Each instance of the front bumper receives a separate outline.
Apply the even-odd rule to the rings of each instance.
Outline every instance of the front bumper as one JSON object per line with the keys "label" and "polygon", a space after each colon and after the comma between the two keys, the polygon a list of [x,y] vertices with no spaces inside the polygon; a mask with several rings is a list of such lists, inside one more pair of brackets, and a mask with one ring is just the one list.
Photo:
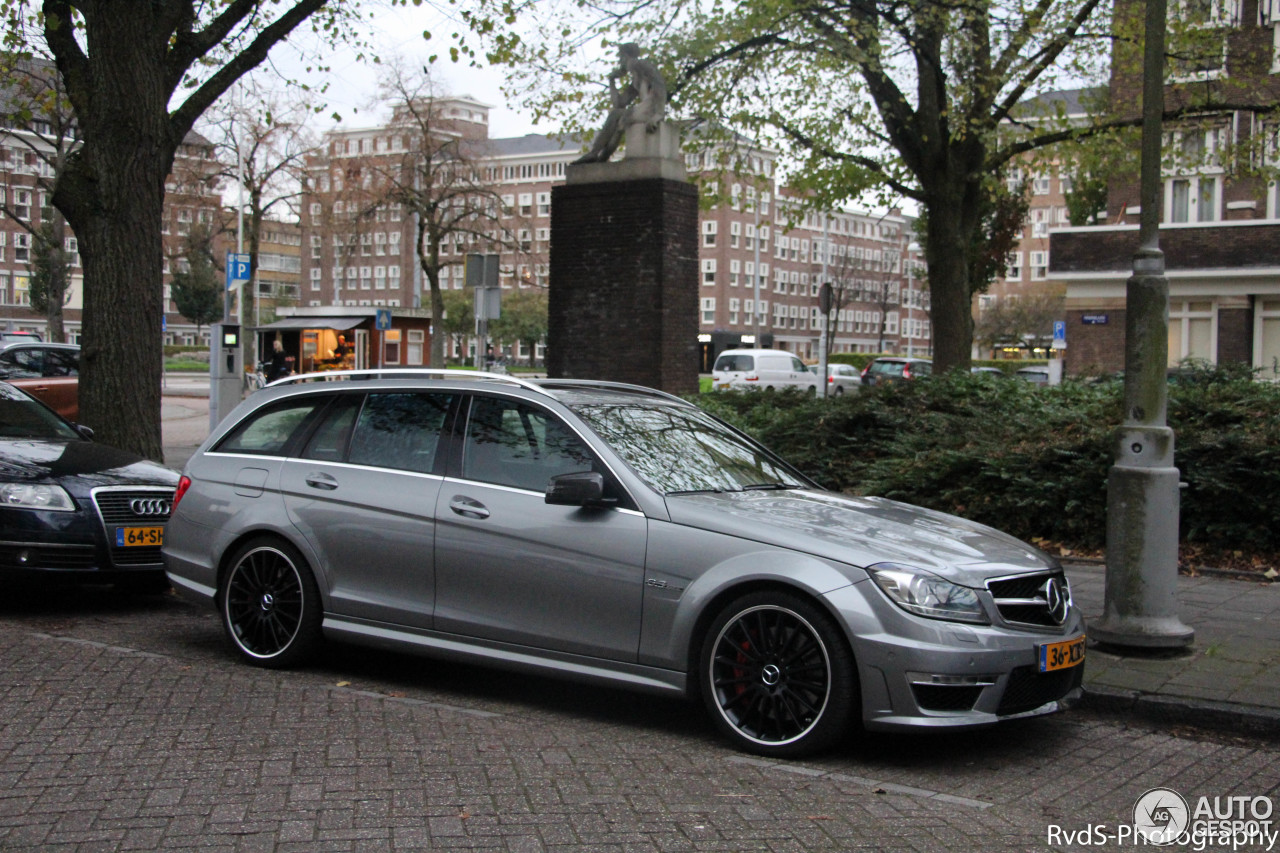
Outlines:
{"label": "front bumper", "polygon": [[984,726],[1015,717],[1050,713],[1080,694],[1084,663],[1046,673],[1039,672],[1039,650],[1042,645],[1082,637],[1085,625],[1078,609],[1072,607],[1063,625],[1048,630],[1000,625],[970,625],[923,618],[906,613],[888,601],[871,583],[858,583],[827,595],[849,629],[861,687],[863,725],[870,730],[895,730]]}

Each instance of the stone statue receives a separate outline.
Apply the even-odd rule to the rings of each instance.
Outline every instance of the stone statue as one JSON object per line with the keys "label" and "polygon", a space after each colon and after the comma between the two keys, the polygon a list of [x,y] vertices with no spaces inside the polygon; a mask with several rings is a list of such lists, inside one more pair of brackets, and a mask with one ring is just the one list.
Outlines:
{"label": "stone statue", "polygon": [[[596,136],[592,149],[575,162],[580,163],[607,162],[619,146],[628,127],[642,124],[646,133],[655,133],[665,116],[667,93],[664,78],[654,64],[640,57],[640,47],[634,43],[625,43],[618,46],[619,64],[608,76],[612,104],[603,126]],[[631,81],[619,89],[618,80],[628,74]]]}

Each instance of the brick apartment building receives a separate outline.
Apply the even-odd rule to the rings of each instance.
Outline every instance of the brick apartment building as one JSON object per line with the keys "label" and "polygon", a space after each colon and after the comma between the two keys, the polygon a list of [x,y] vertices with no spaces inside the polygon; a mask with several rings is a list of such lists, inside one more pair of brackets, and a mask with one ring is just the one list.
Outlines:
{"label": "brick apartment building", "polygon": [[[0,328],[47,333],[45,317],[30,308],[29,284],[35,252],[27,225],[37,229],[54,216],[50,189],[53,172],[47,157],[53,147],[50,140],[26,128],[0,128],[0,203],[6,206],[0,214]],[[192,131],[177,151],[174,170],[167,183],[164,225],[164,291],[166,318],[166,343],[194,342],[195,327],[177,313],[169,293],[172,262],[183,254],[183,239],[196,223],[213,223],[221,210],[220,190],[211,176],[217,170],[211,141]],[[76,237],[67,229],[64,247],[69,256],[70,274],[68,297],[64,309],[64,330],[67,342],[79,343],[84,284]]]}
{"label": "brick apartment building", "polygon": [[[1213,363],[1236,362],[1252,365],[1268,378],[1280,380],[1280,191],[1274,178],[1280,157],[1277,141],[1280,117],[1242,109],[1226,112],[1199,111],[1183,120],[1166,124],[1160,244],[1164,254],[1170,293],[1169,363],[1191,358]],[[1051,235],[1050,275],[1066,282],[1067,372],[1077,374],[1115,371],[1122,368],[1125,319],[1125,283],[1131,273],[1139,220],[1137,175],[1110,183],[1106,226],[1061,229]],[[1190,16],[1203,51],[1171,63],[1166,88],[1166,110],[1186,105],[1202,90],[1230,91],[1234,100],[1267,105],[1280,99],[1280,5],[1273,0],[1225,0],[1193,7],[1171,2],[1170,15]],[[1110,112],[1129,116],[1139,110],[1141,79],[1121,54],[1114,63],[1110,89]],[[1116,6],[1117,17],[1141,16],[1142,3],[1124,0]],[[1271,180],[1258,172],[1269,168]]]}
{"label": "brick apartment building", "polygon": [[[763,343],[816,359],[819,330],[817,300],[825,258],[828,276],[848,283],[835,326],[833,351],[905,351],[909,341],[918,354],[929,349],[927,299],[902,262],[909,240],[909,222],[897,212],[882,215],[846,210],[803,215],[775,178],[776,152],[750,151],[736,158],[737,171],[725,171],[716,152],[688,154],[686,166],[715,203],[702,211],[699,226],[699,341],[704,370],[722,349],[750,343],[758,332]],[[377,198],[377,181],[365,177],[390,168],[416,143],[394,119],[384,126],[330,132],[324,153],[313,159],[303,206],[300,305],[429,307],[428,290],[415,256],[416,227],[412,216],[397,204]],[[537,134],[511,138],[488,137],[488,106],[466,96],[436,100],[439,132],[464,139],[493,204],[488,223],[457,234],[440,246],[441,288],[461,290],[467,253],[500,253],[500,283],[504,289],[546,287],[549,277],[551,188],[563,182],[565,166],[581,155],[577,143]],[[448,358],[464,358],[469,343],[449,342]],[[519,361],[542,356],[517,345],[508,354]]]}

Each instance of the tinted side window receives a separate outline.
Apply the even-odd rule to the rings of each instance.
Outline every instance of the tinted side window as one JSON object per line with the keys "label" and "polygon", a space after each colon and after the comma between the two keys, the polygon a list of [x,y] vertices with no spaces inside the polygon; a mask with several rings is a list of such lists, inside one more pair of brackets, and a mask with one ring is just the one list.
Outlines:
{"label": "tinted side window", "polygon": [[594,470],[594,458],[583,442],[562,422],[551,414],[516,401],[478,396],[473,400],[464,447],[462,476],[467,479],[541,492],[546,490],[549,478],[562,474]]}
{"label": "tinted side window", "polygon": [[43,360],[41,351],[37,349],[17,349],[0,356],[0,373],[4,374],[4,378],[20,379],[27,378],[39,378],[43,375],[42,370]]}
{"label": "tinted side window", "polygon": [[45,353],[44,376],[78,376],[78,356],[73,352],[61,350],[50,350]]}
{"label": "tinted side window", "polygon": [[320,461],[340,462],[345,461],[352,428],[364,397],[359,394],[344,394],[335,399],[333,404],[322,416],[322,420],[300,455],[304,458]]}
{"label": "tinted side window", "polygon": [[425,473],[433,471],[442,428],[454,395],[438,393],[382,393],[369,395],[360,413],[351,442],[349,460],[353,463]]}
{"label": "tinted side window", "polygon": [[291,439],[301,434],[318,413],[331,398],[327,396],[309,396],[285,400],[257,411],[235,428],[216,448],[217,452],[254,454],[259,455],[283,455]]}
{"label": "tinted side window", "polygon": [[799,358],[792,357],[791,362],[791,369],[796,372],[806,372],[807,368]]}

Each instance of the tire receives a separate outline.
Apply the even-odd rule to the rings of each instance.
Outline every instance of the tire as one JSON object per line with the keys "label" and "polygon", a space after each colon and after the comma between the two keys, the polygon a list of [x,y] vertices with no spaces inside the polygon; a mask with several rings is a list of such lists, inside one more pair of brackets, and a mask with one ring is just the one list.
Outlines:
{"label": "tire", "polygon": [[239,655],[251,664],[271,668],[284,668],[297,665],[312,655],[321,641],[322,606],[316,581],[302,556],[292,545],[279,539],[263,537],[246,542],[234,555],[218,596],[219,610],[227,637]]}
{"label": "tire", "polygon": [[844,391],[843,386],[836,385],[835,390],[835,396],[839,396],[843,395]]}
{"label": "tire", "polygon": [[841,632],[822,608],[795,593],[766,591],[746,595],[730,603],[708,627],[699,659],[699,690],[716,727],[743,751],[779,758],[800,757],[830,748],[847,735],[859,705],[859,690],[853,656]]}

